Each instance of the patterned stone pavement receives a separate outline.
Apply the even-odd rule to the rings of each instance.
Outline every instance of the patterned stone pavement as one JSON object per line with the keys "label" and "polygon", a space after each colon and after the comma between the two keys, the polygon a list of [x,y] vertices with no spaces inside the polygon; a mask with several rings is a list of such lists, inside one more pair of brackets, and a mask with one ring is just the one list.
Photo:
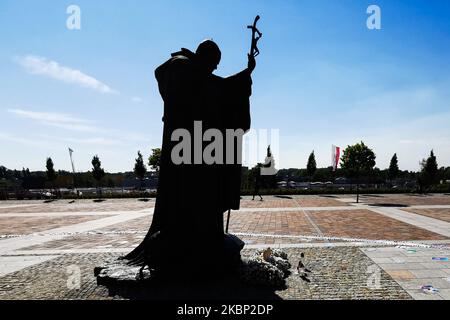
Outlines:
{"label": "patterned stone pavement", "polygon": [[297,203],[292,199],[277,199],[269,198],[268,200],[266,196],[266,200],[261,201],[257,200],[253,201],[251,200],[243,199],[241,202],[241,208],[292,208],[297,207]]}
{"label": "patterned stone pavement", "polygon": [[[144,292],[127,293],[126,297],[110,294],[106,288],[97,286],[92,270],[97,265],[108,259],[119,256],[111,254],[67,254],[58,257],[0,278],[0,299],[80,299],[101,300],[131,298],[144,298],[157,300],[202,299],[212,300],[221,299],[284,299],[289,300],[324,299],[412,299],[386,272],[379,270],[379,287],[369,284],[367,280],[367,272],[374,263],[357,248],[344,249],[340,248],[331,249],[288,249],[289,259],[294,262],[298,261],[300,252],[304,252],[306,258],[304,262],[311,271],[310,282],[306,282],[293,272],[287,280],[287,290],[270,290],[259,287],[253,287],[244,285],[235,279],[216,280],[212,279],[200,284],[168,283],[163,286],[150,288]],[[244,256],[250,254],[252,250],[245,250]],[[80,285],[72,280],[78,280]]]}
{"label": "patterned stone pavement", "polygon": [[[363,252],[375,262],[407,291],[413,298],[422,300],[427,299],[439,300],[443,299],[450,300],[450,262],[437,260],[436,258],[442,258],[442,250],[417,248],[381,248],[371,249],[363,248]],[[426,294],[420,289],[424,285],[431,285],[440,291],[433,295]],[[448,251],[446,256],[448,259]]]}
{"label": "patterned stone pavement", "polygon": [[325,207],[344,206],[348,206],[348,204],[344,202],[334,199],[326,197],[314,196],[286,196],[281,198],[274,196],[265,196],[263,201],[259,201],[257,197],[255,201],[253,201],[248,199],[247,197],[241,201],[241,208],[282,208],[305,207]]}
{"label": "patterned stone pavement", "polygon": [[450,208],[439,208],[419,209],[418,208],[412,209],[408,208],[403,211],[411,212],[429,217],[447,222],[450,222]]}
{"label": "patterned stone pavement", "polygon": [[70,250],[75,248],[78,249],[94,249],[117,248],[130,248],[139,244],[144,239],[145,233],[116,234],[84,234],[74,235],[40,244],[24,248],[21,249],[26,251],[45,250]]}
{"label": "patterned stone pavement", "polygon": [[318,211],[309,213],[312,219],[325,235],[332,236],[354,238],[363,238],[376,240],[379,239],[385,239],[401,241],[416,240],[443,240],[447,239],[446,237],[405,223],[379,214],[368,210],[353,210],[351,211]]}
{"label": "patterned stone pavement", "polygon": [[65,212],[97,212],[120,211],[134,211],[143,210],[154,206],[155,200],[151,199],[148,201],[140,201],[136,199],[129,200],[123,199],[109,199],[104,201],[98,202],[91,200],[79,200],[74,202],[69,200],[59,200],[46,203],[43,201],[30,201],[28,205],[23,204],[29,201],[14,201],[7,205],[0,202],[0,218],[2,213],[33,213],[40,212],[38,213]]}
{"label": "patterned stone pavement", "polygon": [[411,206],[422,205],[434,205],[432,206],[441,205],[450,205],[450,195],[444,195],[440,194],[438,195],[434,194],[426,195],[420,195],[415,195],[361,195],[361,201],[368,204],[381,205]]}
{"label": "patterned stone pavement", "polygon": [[234,213],[231,215],[229,231],[232,233],[246,233],[269,234],[292,235],[297,235],[301,234],[308,235],[312,235],[316,233],[313,227],[302,212],[298,211],[290,212],[285,212],[281,211],[279,212],[256,212]]}
{"label": "patterned stone pavement", "polygon": [[0,217],[0,235],[15,235],[28,234],[32,233],[39,232],[56,228],[63,226],[72,225],[88,221],[104,218],[106,216],[86,216],[70,215],[72,216],[56,217]]}
{"label": "patterned stone pavement", "polygon": [[[450,196],[442,195],[425,196],[405,195],[362,196],[362,204],[356,205],[353,198],[346,196],[268,196],[262,201],[253,201],[248,197],[243,197],[241,210],[232,213],[229,230],[246,241],[246,254],[257,248],[270,246],[286,248],[293,264],[297,263],[301,252],[305,252],[307,265],[313,272],[308,283],[294,274],[289,277],[287,289],[271,292],[257,288],[248,288],[230,278],[223,283],[212,281],[209,285],[190,286],[188,291],[179,283],[172,284],[165,289],[150,288],[139,296],[152,299],[199,297],[219,298],[234,297],[237,290],[243,294],[237,298],[303,299],[449,299],[450,267],[447,260],[450,250],[450,224],[447,218],[450,211]],[[49,203],[37,201],[0,202],[0,237],[7,238],[0,241],[0,299],[112,299],[135,298],[139,295],[111,296],[107,289],[96,285],[92,269],[106,259],[126,254],[142,240],[151,223],[154,200],[146,202],[135,199],[109,199],[103,202],[81,200],[73,203],[61,200]],[[420,285],[430,284],[439,289],[439,293],[425,294],[420,291]],[[80,288],[74,290],[72,280],[80,274]],[[409,243],[394,243],[385,241],[404,241]],[[438,257],[444,260],[431,260]]]}

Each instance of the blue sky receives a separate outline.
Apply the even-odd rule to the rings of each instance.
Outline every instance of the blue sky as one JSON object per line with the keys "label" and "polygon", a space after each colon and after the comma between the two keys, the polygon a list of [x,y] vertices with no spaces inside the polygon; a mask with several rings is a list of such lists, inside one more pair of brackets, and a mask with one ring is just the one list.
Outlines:
{"label": "blue sky", "polygon": [[[400,168],[417,171],[421,160],[434,148],[440,166],[450,166],[450,1],[401,0],[239,1],[188,1],[38,0],[0,0],[0,164],[12,168],[28,167],[32,170],[44,170],[46,157],[51,155],[57,169],[70,169],[67,147],[74,148],[76,170],[88,170],[93,155],[98,154],[106,170],[111,172],[131,170],[138,149],[148,156],[151,148],[160,146],[162,127],[162,105],[152,71],[181,46],[194,49],[201,40],[211,37],[221,46],[223,57],[216,74],[226,77],[245,68],[251,33],[246,28],[256,14],[261,14],[260,29],[265,34],[260,43],[261,54],[255,71],[252,104],[253,129],[280,129],[280,143],[276,155],[278,167],[305,167],[309,153],[314,149],[319,167],[331,165],[331,144],[344,147],[362,140],[375,150],[378,168],[386,168],[394,152],[398,153]],[[366,27],[367,7],[375,3],[381,8],[382,30],[370,30]],[[66,8],[74,3],[81,8],[81,30],[68,30]]]}

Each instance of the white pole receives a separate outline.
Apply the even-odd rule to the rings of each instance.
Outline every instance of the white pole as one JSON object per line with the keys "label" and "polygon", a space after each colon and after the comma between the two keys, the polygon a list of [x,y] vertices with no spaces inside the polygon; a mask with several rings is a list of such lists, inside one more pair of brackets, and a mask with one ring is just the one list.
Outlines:
{"label": "white pole", "polygon": [[71,163],[73,174],[74,192],[76,193],[77,191],[75,187],[75,173],[76,175],[74,164],[72,155],[73,151],[71,148],[68,148],[70,157]]}
{"label": "white pole", "polygon": [[71,162],[72,168],[73,173],[75,174],[75,169],[73,160],[72,155],[73,151],[70,147],[69,149],[69,153]]}

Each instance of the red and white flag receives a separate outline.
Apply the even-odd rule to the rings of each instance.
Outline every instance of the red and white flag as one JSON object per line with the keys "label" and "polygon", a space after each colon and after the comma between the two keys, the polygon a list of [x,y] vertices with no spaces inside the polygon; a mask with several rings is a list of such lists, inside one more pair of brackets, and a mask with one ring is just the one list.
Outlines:
{"label": "red and white flag", "polygon": [[332,163],[333,171],[336,171],[339,164],[340,158],[340,147],[338,147],[334,145],[332,145]]}

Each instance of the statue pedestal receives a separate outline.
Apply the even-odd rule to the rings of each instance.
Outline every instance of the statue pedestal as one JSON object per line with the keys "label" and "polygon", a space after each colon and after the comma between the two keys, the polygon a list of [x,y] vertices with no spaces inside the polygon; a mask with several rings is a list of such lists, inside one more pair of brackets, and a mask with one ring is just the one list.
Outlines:
{"label": "statue pedestal", "polygon": [[[211,253],[205,252],[201,254],[196,253],[193,257],[192,261],[189,261],[189,265],[176,265],[170,266],[168,273],[172,276],[180,276],[187,279],[190,275],[200,276],[206,274],[234,273],[242,263],[240,253],[245,244],[242,240],[235,236],[227,233],[224,238],[223,247],[221,251],[221,256],[219,261],[214,261],[216,265],[213,267],[208,262]],[[105,262],[104,266],[94,268],[94,274],[97,278],[97,283],[100,285],[125,284],[135,284],[148,283],[155,280],[161,280],[159,274],[165,271],[159,272],[157,278],[155,270],[151,270],[147,267],[143,268],[141,273],[141,267],[137,266],[129,265],[127,260],[115,260]],[[174,253],[175,258],[179,253]]]}
{"label": "statue pedestal", "polygon": [[[242,259],[240,253],[244,246],[244,242],[235,236],[226,234],[221,252],[222,256],[221,260],[214,259],[213,265],[209,260],[214,253],[205,252],[200,255],[195,253],[193,260],[186,265],[180,263],[165,270],[150,270],[148,266],[143,267],[130,265],[126,259],[106,261],[104,266],[95,268],[94,273],[97,279],[97,284],[105,286],[109,289],[111,295],[117,295],[125,297],[154,297],[163,293],[171,296],[176,290],[190,290],[190,288],[201,288],[206,287],[213,291],[219,286],[234,286],[238,288],[285,288],[285,278],[290,274],[291,265],[285,253],[280,250],[258,250],[251,252],[248,258]],[[165,290],[172,287],[176,288],[169,295]],[[234,294],[230,288],[230,297]],[[190,292],[185,292],[188,298]]]}
{"label": "statue pedestal", "polygon": [[140,271],[141,267],[137,266],[132,266],[128,265],[126,260],[115,260],[113,261],[107,261],[103,267],[96,267],[94,270],[94,275],[97,279],[97,284],[106,286],[118,284],[134,284],[138,282],[145,281],[145,279],[150,280],[151,278],[150,272],[148,270],[144,270],[143,274],[145,278],[141,279],[140,276]]}

